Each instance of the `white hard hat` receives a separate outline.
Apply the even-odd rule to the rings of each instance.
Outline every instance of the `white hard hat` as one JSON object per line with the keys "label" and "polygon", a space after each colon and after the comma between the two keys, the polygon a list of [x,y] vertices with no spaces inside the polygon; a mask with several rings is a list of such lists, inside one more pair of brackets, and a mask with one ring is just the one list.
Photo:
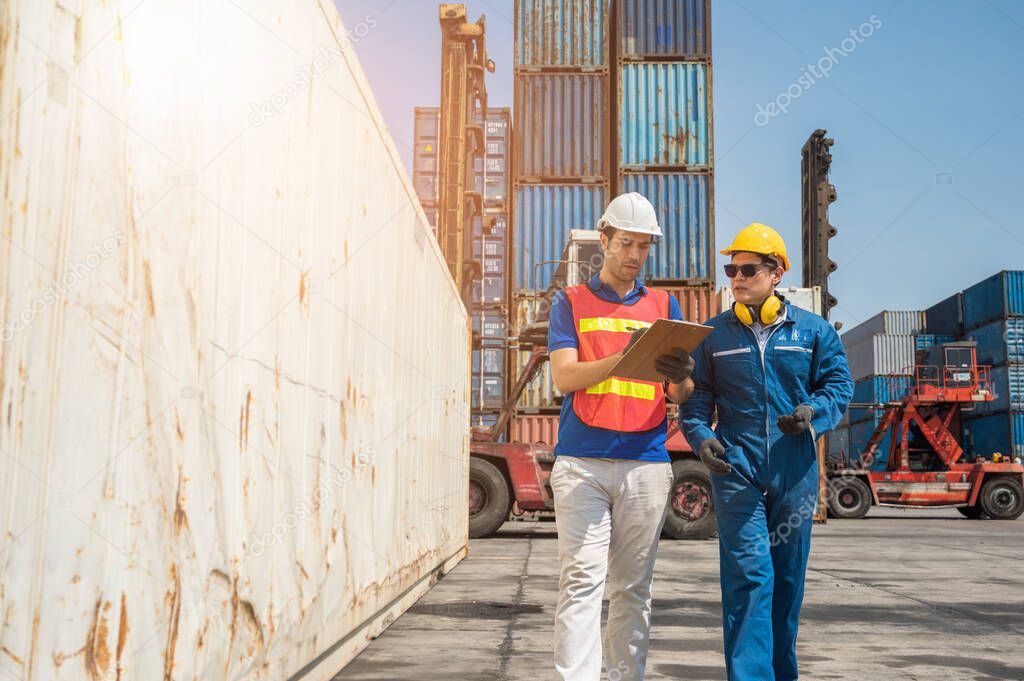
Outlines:
{"label": "white hard hat", "polygon": [[662,230],[658,222],[656,210],[650,201],[642,195],[636,192],[630,192],[619,195],[609,203],[599,222],[599,228],[606,224],[612,227],[626,231],[651,235],[655,239],[662,237]]}

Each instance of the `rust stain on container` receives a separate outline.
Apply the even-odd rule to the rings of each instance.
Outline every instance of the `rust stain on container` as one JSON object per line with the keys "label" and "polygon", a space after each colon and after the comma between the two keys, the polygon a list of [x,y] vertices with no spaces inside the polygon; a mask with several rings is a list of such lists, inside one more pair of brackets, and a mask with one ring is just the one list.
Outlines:
{"label": "rust stain on container", "polygon": [[239,431],[239,441],[240,451],[244,453],[248,450],[249,425],[251,412],[252,396],[251,391],[247,391],[244,405],[241,410],[239,419],[240,424]]}
{"label": "rust stain on container", "polygon": [[188,530],[189,526],[187,515],[184,508],[184,488],[185,480],[182,473],[180,464],[178,467],[178,475],[174,518],[175,534],[179,534],[183,529]]}
{"label": "rust stain on container", "polygon": [[120,614],[118,630],[118,638],[116,652],[116,677],[117,681],[121,680],[122,661],[122,657],[126,642],[129,629],[127,608],[126,601],[126,593],[122,590],[121,597]]}
{"label": "rust stain on container", "polygon": [[148,261],[143,261],[143,270],[147,304],[150,316],[155,318],[155,305],[153,293],[151,270],[150,265]]}
{"label": "rust stain on container", "polygon": [[164,671],[163,675],[164,681],[172,681],[172,677],[179,626],[181,602],[181,583],[176,564],[172,563],[170,569],[170,575],[173,586],[173,591],[167,593],[166,597],[170,610],[168,620],[169,624],[168,633],[165,645],[164,662]]}
{"label": "rust stain on container", "polygon": [[90,626],[84,648],[84,662],[89,678],[98,681],[104,680],[110,661],[110,655],[107,642],[108,627],[105,612],[111,607],[108,601],[105,605],[101,594],[96,600],[93,617]]}

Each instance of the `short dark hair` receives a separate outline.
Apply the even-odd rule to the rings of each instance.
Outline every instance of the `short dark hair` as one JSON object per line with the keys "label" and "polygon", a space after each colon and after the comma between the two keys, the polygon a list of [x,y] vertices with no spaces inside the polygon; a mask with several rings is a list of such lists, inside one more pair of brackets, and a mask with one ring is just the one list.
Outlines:
{"label": "short dark hair", "polygon": [[618,229],[606,222],[602,222],[599,227],[600,232],[606,236],[609,240],[613,239]]}

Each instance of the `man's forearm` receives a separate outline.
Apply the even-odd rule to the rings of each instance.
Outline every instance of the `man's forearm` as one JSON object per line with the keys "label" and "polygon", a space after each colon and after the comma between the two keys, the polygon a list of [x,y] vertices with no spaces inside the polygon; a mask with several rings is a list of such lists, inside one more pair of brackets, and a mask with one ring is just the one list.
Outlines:
{"label": "man's forearm", "polygon": [[692,378],[686,378],[682,383],[669,383],[666,392],[667,397],[675,403],[680,404],[686,401],[694,391],[694,384]]}
{"label": "man's forearm", "polygon": [[584,362],[572,362],[559,368],[556,385],[560,392],[567,394],[579,390],[583,390],[599,383],[605,379],[612,368],[623,355],[620,351],[599,360]]}

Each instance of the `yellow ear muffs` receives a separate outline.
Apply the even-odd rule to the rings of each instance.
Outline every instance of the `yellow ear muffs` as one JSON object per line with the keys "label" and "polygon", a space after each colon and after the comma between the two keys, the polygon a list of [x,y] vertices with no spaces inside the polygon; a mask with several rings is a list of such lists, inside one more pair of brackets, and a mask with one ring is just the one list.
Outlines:
{"label": "yellow ear muffs", "polygon": [[762,324],[769,325],[775,322],[778,318],[781,312],[783,305],[783,301],[777,295],[772,295],[761,304],[760,317]]}
{"label": "yellow ear muffs", "polygon": [[751,308],[746,305],[737,302],[733,302],[733,311],[739,321],[745,325],[753,325],[753,317]]}
{"label": "yellow ear muffs", "polygon": [[[778,318],[783,307],[783,300],[777,295],[772,295],[761,304],[759,320],[762,324],[769,325],[775,322]],[[735,302],[733,304],[733,311],[739,321],[748,326],[753,324],[754,320],[754,315],[756,310],[755,306],[750,306]]]}

